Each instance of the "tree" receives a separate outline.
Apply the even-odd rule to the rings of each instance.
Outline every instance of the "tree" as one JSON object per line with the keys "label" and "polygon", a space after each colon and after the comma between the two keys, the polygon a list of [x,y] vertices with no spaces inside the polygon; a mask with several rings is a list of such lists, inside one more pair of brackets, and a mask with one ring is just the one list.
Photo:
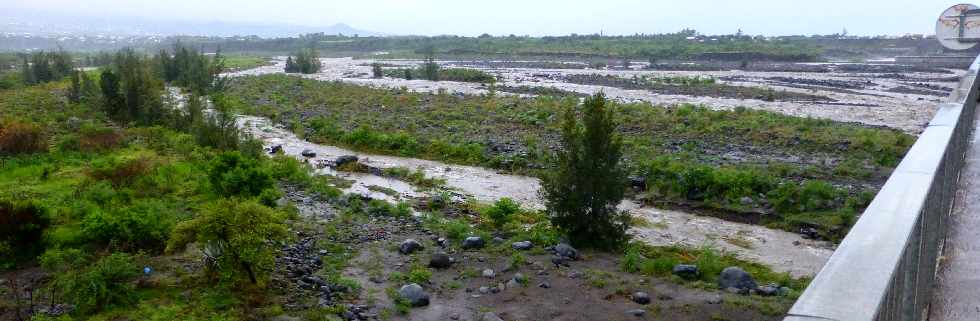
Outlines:
{"label": "tree", "polygon": [[616,208],[623,198],[628,174],[621,162],[622,142],[616,131],[613,108],[608,108],[604,94],[600,93],[586,99],[583,106],[581,122],[573,109],[567,110],[563,116],[562,127],[561,150],[557,153],[551,170],[544,175],[542,182],[542,191],[553,225],[569,237],[572,243],[579,246],[613,249],[628,241],[629,215]]}
{"label": "tree", "polygon": [[425,49],[425,58],[421,70],[424,79],[432,81],[439,81],[439,65],[435,61],[434,53],[434,49],[430,46]]}
{"label": "tree", "polygon": [[232,199],[222,199],[207,206],[199,218],[181,224],[180,229],[196,228],[197,240],[202,246],[206,255],[212,260],[208,268],[219,273],[222,280],[234,282],[241,274],[245,274],[252,285],[258,284],[272,268],[278,241],[284,239],[287,234],[284,218],[281,214],[252,200]]}
{"label": "tree", "polygon": [[103,109],[109,116],[117,120],[123,118],[123,106],[124,102],[123,98],[120,94],[120,81],[118,76],[111,70],[106,70],[101,73],[100,80],[100,86],[103,99]]}
{"label": "tree", "polygon": [[293,62],[292,56],[287,56],[287,58],[284,71],[287,73],[295,73],[299,71],[297,66],[294,61]]}
{"label": "tree", "polygon": [[68,98],[71,103],[76,103],[80,102],[81,96],[81,78],[80,74],[81,72],[77,70],[73,70],[71,73],[69,91]]}
{"label": "tree", "polygon": [[379,63],[373,63],[372,65],[372,69],[373,77],[376,78],[382,78],[383,76],[383,72],[382,65]]}

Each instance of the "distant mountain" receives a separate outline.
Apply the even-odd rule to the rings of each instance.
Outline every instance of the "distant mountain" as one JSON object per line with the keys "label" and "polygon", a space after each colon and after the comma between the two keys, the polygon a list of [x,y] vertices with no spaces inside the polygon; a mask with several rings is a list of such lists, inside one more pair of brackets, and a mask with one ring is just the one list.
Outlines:
{"label": "distant mountain", "polygon": [[235,36],[288,37],[309,33],[315,33],[369,36],[382,36],[382,33],[358,29],[342,23],[324,27],[305,26],[277,23],[261,23],[214,21],[199,21],[156,19],[129,17],[102,17],[80,16],[57,13],[23,10],[0,10],[0,33],[41,36],[141,36],[167,36],[178,35],[201,36],[218,36],[222,37]]}

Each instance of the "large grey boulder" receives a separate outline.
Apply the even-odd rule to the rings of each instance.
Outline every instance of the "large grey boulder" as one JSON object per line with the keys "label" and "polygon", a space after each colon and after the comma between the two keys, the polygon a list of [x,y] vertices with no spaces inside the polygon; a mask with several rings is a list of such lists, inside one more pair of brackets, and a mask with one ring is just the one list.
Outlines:
{"label": "large grey boulder", "polygon": [[521,251],[530,250],[533,246],[533,244],[529,241],[522,241],[520,242],[516,242],[512,243],[512,249]]}
{"label": "large grey boulder", "polygon": [[632,295],[632,300],[636,303],[644,305],[652,303],[651,302],[651,298],[649,294],[645,292],[637,292]]}
{"label": "large grey boulder", "polygon": [[345,155],[337,158],[336,157],[335,164],[337,166],[342,166],[349,163],[354,163],[358,162],[359,158],[357,156],[351,155]]}
{"label": "large grey boulder", "polygon": [[408,301],[412,307],[416,307],[425,306],[429,304],[429,294],[427,294],[421,286],[415,283],[413,283],[401,287],[398,292],[400,297]]}
{"label": "large grey boulder", "polygon": [[724,289],[734,288],[740,292],[746,292],[757,288],[757,284],[750,274],[738,267],[727,267],[720,274],[718,282],[719,288]]}
{"label": "large grey boulder", "polygon": [[420,243],[414,239],[406,239],[400,244],[399,249],[399,253],[407,255],[413,253],[424,248],[421,243]]}
{"label": "large grey boulder", "polygon": [[431,256],[429,264],[430,267],[440,269],[449,268],[452,264],[452,258],[445,253],[436,253]]}
{"label": "large grey boulder", "polygon": [[565,243],[561,243],[554,247],[555,254],[559,255],[559,256],[568,258],[576,261],[579,257],[578,251],[573,247]]}
{"label": "large grey boulder", "polygon": [[301,152],[301,156],[309,158],[316,157],[317,153],[310,149],[306,149]]}
{"label": "large grey boulder", "polygon": [[698,278],[700,273],[696,265],[682,264],[678,264],[673,267],[672,273],[684,279],[691,280]]}
{"label": "large grey boulder", "polygon": [[477,236],[472,236],[464,239],[462,245],[462,249],[479,249],[485,247],[485,241],[481,237]]}

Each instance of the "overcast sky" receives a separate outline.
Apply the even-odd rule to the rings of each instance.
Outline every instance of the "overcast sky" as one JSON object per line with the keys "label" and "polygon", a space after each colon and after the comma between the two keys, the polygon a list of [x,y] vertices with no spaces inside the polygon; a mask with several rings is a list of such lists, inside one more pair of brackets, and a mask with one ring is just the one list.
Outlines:
{"label": "overcast sky", "polygon": [[684,28],[693,28],[705,34],[728,34],[741,29],[748,34],[780,35],[837,33],[846,28],[851,35],[871,35],[932,34],[937,16],[946,8],[959,2],[940,0],[832,0],[810,1],[786,0],[488,0],[479,1],[459,0],[119,0],[0,0],[0,9],[31,9],[92,16],[107,14],[122,16],[211,21],[284,23],[313,26],[323,26],[345,23],[361,29],[391,34],[444,34],[477,35],[485,32],[496,35],[553,35],[598,33],[621,34],[674,32]]}

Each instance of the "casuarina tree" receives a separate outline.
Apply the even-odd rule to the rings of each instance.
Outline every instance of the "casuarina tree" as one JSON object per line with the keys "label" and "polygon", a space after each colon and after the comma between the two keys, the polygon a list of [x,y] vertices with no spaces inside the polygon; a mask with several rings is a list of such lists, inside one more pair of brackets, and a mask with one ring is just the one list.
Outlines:
{"label": "casuarina tree", "polygon": [[603,249],[614,249],[628,241],[629,215],[616,207],[624,197],[627,173],[621,162],[622,152],[622,141],[617,133],[613,110],[606,101],[604,94],[599,93],[586,99],[582,107],[580,120],[573,108],[565,112],[561,126],[561,148],[556,156],[549,172],[544,175],[542,182],[542,192],[553,224],[577,246],[593,247]]}

